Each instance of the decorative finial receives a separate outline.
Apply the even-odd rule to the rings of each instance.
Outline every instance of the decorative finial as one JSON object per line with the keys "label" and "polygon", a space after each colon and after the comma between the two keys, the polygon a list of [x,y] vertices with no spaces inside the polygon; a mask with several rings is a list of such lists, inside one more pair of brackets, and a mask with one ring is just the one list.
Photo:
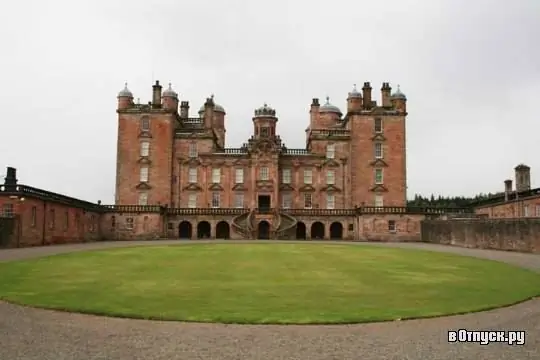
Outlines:
{"label": "decorative finial", "polygon": [[353,91],[356,92],[357,92],[357,85],[355,84],[353,84]]}
{"label": "decorative finial", "polygon": [[329,96],[326,96],[326,103],[327,105],[330,104],[329,101]]}
{"label": "decorative finial", "polygon": [[267,103],[265,101],[264,106],[265,108],[268,107]]}
{"label": "decorative finial", "polygon": [[397,92],[400,92],[400,86],[398,83],[397,88]]}
{"label": "decorative finial", "polygon": [[169,87],[169,90],[172,90],[172,83],[170,82],[168,83]]}
{"label": "decorative finial", "polygon": [[140,98],[137,98],[137,104],[141,105],[140,104]]}
{"label": "decorative finial", "polygon": [[125,83],[125,89],[129,88],[128,87],[128,83],[126,81]]}
{"label": "decorative finial", "polygon": [[212,92],[211,97],[212,101],[214,98],[214,94]]}

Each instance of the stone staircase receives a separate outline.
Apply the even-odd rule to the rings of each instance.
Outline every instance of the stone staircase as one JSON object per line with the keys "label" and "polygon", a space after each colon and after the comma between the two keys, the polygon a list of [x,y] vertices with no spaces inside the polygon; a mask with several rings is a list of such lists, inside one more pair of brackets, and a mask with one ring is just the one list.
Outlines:
{"label": "stone staircase", "polygon": [[253,220],[255,211],[253,209],[248,212],[242,214],[232,219],[232,225],[233,229],[244,237],[244,239],[253,239],[254,233],[253,224]]}
{"label": "stone staircase", "polygon": [[297,223],[297,219],[285,213],[280,213],[279,211],[275,211],[278,217],[276,224],[276,228],[275,233],[276,239],[295,239],[295,234],[292,233],[296,227]]}

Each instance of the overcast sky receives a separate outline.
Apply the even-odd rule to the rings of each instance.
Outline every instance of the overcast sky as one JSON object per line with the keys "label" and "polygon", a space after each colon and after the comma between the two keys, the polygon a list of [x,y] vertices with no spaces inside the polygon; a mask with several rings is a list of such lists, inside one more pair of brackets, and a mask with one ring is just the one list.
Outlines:
{"label": "overcast sky", "polygon": [[540,0],[439,0],[334,1],[251,0],[204,1],[34,0],[3,3],[0,15],[0,104],[1,108],[0,175],[5,175],[5,166],[17,167],[19,182],[87,200],[114,202],[117,129],[116,96],[126,80],[140,102],[151,101],[151,84],[156,78],[165,85],[170,81],[182,100],[189,100],[193,116],[210,93],[227,110],[227,147],[237,147],[251,135],[253,109],[267,102],[278,111],[278,130],[288,147],[304,147],[311,98],[330,96],[331,102],[345,111],[347,94],[355,83],[371,82],[379,102],[381,82],[390,82],[395,91],[398,83],[408,98],[407,145],[409,197],[420,194],[466,195],[503,189],[503,179],[514,177],[513,169],[519,162],[531,166],[532,187],[540,187],[540,116],[538,110],[540,91]]}

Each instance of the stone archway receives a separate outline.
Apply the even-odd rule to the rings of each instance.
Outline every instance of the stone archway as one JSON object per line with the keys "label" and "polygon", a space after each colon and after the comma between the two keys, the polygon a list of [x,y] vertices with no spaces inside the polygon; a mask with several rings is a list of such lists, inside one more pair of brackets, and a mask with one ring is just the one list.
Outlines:
{"label": "stone archway", "polygon": [[301,222],[297,222],[296,229],[296,239],[301,240],[305,240],[307,237],[307,232],[305,223]]}
{"label": "stone archway", "polygon": [[343,238],[343,225],[339,222],[333,222],[330,226],[330,239],[333,240],[342,240]]}
{"label": "stone archway", "polygon": [[259,222],[257,230],[257,239],[270,239],[270,225],[267,221],[263,220]]}
{"label": "stone archway", "polygon": [[225,221],[221,221],[217,223],[216,228],[216,239],[229,239],[230,237],[230,228],[229,224]]}
{"label": "stone archway", "polygon": [[314,222],[311,227],[311,239],[316,240],[323,240],[325,236],[325,228],[323,223],[321,222]]}
{"label": "stone archway", "polygon": [[192,225],[190,222],[186,221],[182,221],[179,225],[178,229],[179,233],[179,238],[182,239],[191,239],[192,237]]}
{"label": "stone archway", "polygon": [[202,221],[198,223],[197,228],[197,238],[200,239],[210,239],[211,237],[211,226],[209,222],[207,221]]}

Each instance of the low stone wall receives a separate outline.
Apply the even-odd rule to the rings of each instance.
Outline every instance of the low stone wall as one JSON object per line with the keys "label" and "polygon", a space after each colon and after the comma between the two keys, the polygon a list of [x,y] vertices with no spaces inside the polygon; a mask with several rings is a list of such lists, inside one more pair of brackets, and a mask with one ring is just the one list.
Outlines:
{"label": "low stone wall", "polygon": [[494,249],[512,251],[540,253],[540,218],[521,218],[519,219],[465,219],[443,220],[425,220],[421,222],[421,237],[424,242],[452,245],[473,248]]}

